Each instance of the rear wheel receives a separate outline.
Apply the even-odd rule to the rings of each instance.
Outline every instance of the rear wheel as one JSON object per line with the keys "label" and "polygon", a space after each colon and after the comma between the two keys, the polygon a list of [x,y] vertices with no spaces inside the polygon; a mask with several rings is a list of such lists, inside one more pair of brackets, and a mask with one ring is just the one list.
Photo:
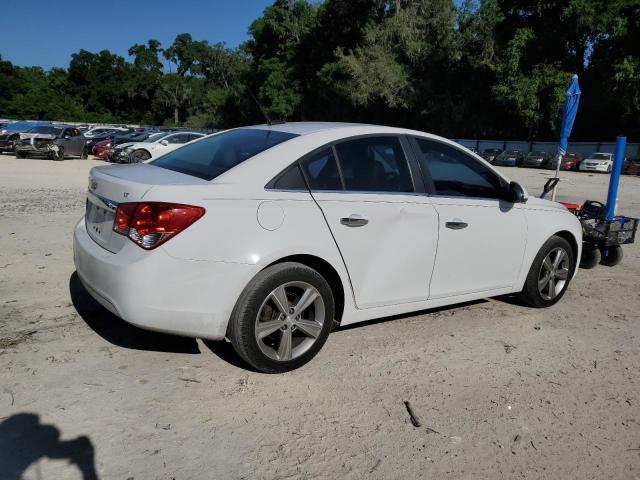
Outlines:
{"label": "rear wheel", "polygon": [[88,159],[88,148],[85,146],[84,146],[81,153],[80,158],[83,159]]}
{"label": "rear wheel", "polygon": [[27,158],[28,154],[25,152],[21,152],[23,151],[16,150],[15,152],[15,156],[16,158],[20,158],[22,159]]}
{"label": "rear wheel", "polygon": [[575,262],[570,244],[563,237],[553,236],[544,244],[536,256],[532,264],[523,289],[519,296],[521,300],[531,306],[538,308],[547,307],[555,304],[562,298],[569,284],[574,270]]}
{"label": "rear wheel", "polygon": [[260,371],[267,373],[280,373],[295,369],[305,364],[315,356],[324,344],[332,327],[334,315],[334,299],[327,281],[316,271],[300,263],[286,262],[269,267],[258,274],[248,285],[240,297],[232,313],[228,329],[228,336],[236,352],[250,365]]}
{"label": "rear wheel", "polygon": [[614,266],[618,264],[622,261],[623,256],[623,252],[622,247],[618,245],[606,247],[602,248],[600,263],[605,266]]}
{"label": "rear wheel", "polygon": [[583,243],[582,255],[580,261],[580,268],[587,269],[591,269],[596,267],[600,263],[601,257],[600,250],[596,245],[588,243]]}

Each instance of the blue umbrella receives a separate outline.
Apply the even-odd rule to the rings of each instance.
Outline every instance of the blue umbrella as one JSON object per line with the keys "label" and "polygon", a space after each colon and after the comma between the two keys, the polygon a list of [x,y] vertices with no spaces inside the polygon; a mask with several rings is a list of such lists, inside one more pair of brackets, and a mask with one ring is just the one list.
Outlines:
{"label": "blue umbrella", "polygon": [[[578,76],[574,74],[570,83],[565,93],[566,99],[563,110],[562,123],[560,133],[560,140],[558,148],[558,154],[556,170],[556,178],[558,178],[562,156],[566,153],[568,146],[568,142],[578,109],[581,92],[579,87]],[[555,188],[552,196],[555,198]]]}

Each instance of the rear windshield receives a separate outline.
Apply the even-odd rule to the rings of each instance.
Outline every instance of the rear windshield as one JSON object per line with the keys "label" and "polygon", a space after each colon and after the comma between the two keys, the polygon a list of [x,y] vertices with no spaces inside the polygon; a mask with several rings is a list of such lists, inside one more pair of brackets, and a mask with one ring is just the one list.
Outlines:
{"label": "rear windshield", "polygon": [[297,136],[290,133],[259,129],[236,129],[205,138],[168,153],[150,163],[156,166],[197,177],[206,180],[211,180],[244,161],[272,147]]}

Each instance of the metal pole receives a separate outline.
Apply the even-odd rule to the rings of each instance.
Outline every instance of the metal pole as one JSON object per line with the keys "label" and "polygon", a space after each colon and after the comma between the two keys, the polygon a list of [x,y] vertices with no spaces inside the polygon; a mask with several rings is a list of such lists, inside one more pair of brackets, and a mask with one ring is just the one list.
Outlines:
{"label": "metal pole", "polygon": [[616,137],[616,145],[612,170],[610,175],[610,179],[605,212],[605,218],[608,220],[612,220],[615,215],[617,196],[620,178],[623,165],[626,145],[626,137],[622,136]]}
{"label": "metal pole", "polygon": [[[557,154],[557,163],[556,167],[555,178],[559,178],[559,175],[560,169],[563,153],[559,151]],[[557,186],[558,184],[555,185],[552,191],[551,200],[555,202],[556,196]]]}

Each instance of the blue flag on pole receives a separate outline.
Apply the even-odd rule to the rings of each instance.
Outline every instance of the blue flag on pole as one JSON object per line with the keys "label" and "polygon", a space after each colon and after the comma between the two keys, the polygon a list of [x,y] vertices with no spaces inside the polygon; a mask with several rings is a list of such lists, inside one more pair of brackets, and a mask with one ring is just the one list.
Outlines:
{"label": "blue flag on pole", "polygon": [[566,99],[563,110],[562,123],[560,133],[560,140],[558,150],[559,156],[565,155],[568,147],[568,142],[576,116],[578,109],[581,91],[580,90],[577,75],[573,75],[571,82],[565,93]]}

